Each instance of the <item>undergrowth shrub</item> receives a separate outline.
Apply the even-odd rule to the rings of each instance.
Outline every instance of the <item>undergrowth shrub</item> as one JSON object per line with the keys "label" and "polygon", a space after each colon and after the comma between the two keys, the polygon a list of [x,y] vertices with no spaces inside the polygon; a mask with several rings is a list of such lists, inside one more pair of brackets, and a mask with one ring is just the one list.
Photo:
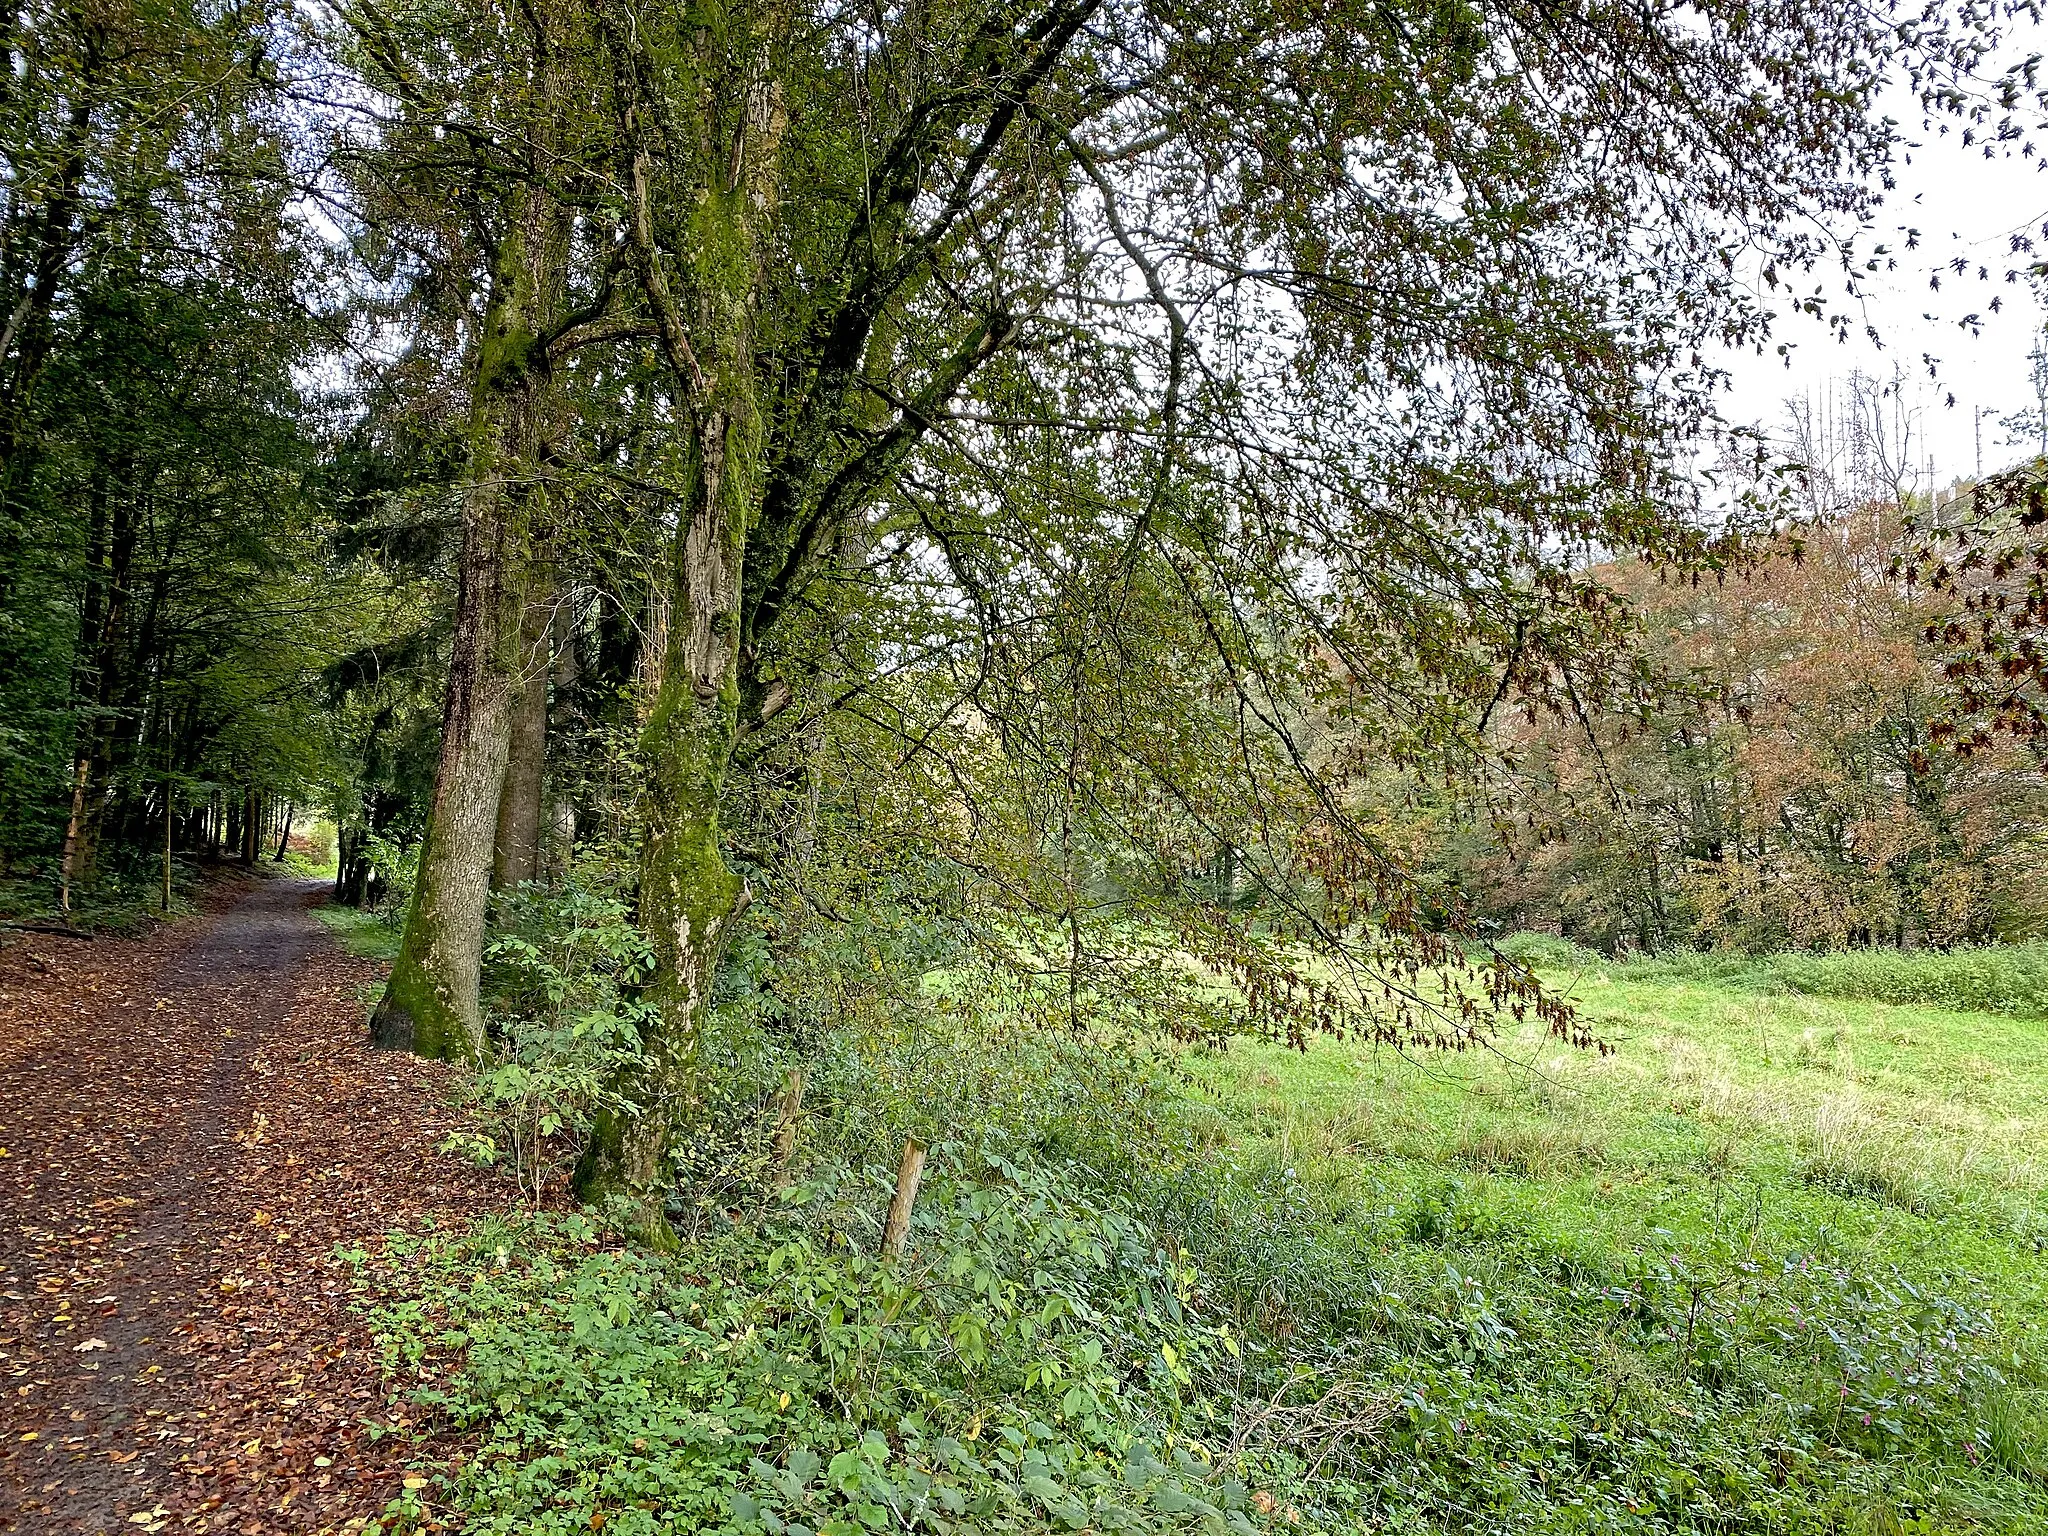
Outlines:
{"label": "undergrowth shrub", "polygon": [[866,1214],[879,1192],[857,1170],[833,1166],[789,1191],[773,1215],[695,1244],[680,1263],[604,1246],[590,1221],[541,1217],[417,1250],[422,1296],[378,1315],[379,1338],[400,1374],[457,1351],[461,1367],[420,1401],[482,1439],[473,1458],[443,1479],[444,1502],[475,1532],[897,1530],[1201,1529],[1251,1508],[1251,1490],[1199,1455],[1215,1411],[1194,1386],[1239,1345],[1193,1303],[1194,1273],[1127,1212],[1041,1170],[939,1149],[908,1253],[895,1262],[878,1256]]}
{"label": "undergrowth shrub", "polygon": [[1531,968],[1547,970],[1586,969],[1602,967],[1613,963],[1598,953],[1560,936],[1531,931],[1508,934],[1492,946],[1500,954]]}
{"label": "undergrowth shrub", "polygon": [[636,993],[653,968],[652,950],[629,916],[625,900],[589,863],[582,863],[558,891],[527,885],[495,897],[497,924],[485,952],[483,980],[489,1051],[465,1082],[473,1120],[450,1144],[482,1164],[504,1161],[523,1194],[538,1204],[551,1178],[559,1181],[598,1110],[615,1106],[615,1080],[638,1058],[640,1030],[649,1009]]}

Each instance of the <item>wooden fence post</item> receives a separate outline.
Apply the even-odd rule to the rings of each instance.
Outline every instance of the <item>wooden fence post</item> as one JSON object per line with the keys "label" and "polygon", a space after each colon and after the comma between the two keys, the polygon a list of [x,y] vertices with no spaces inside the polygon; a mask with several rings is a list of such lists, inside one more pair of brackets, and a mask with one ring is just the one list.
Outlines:
{"label": "wooden fence post", "polygon": [[882,1247],[883,1256],[891,1258],[899,1256],[904,1246],[925,1162],[926,1148],[912,1138],[906,1142],[893,1197],[888,1211]]}
{"label": "wooden fence post", "polygon": [[792,1164],[806,1078],[803,1067],[793,1066],[787,1072],[783,1089],[779,1097],[778,1121],[774,1137],[774,1154],[776,1165],[774,1188],[787,1188],[793,1174]]}

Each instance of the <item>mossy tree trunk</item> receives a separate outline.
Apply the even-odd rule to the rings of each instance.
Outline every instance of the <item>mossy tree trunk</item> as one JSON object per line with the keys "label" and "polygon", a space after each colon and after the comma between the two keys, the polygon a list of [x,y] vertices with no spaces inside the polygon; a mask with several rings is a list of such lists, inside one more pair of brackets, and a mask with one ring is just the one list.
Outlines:
{"label": "mossy tree trunk", "polygon": [[670,1134],[696,1112],[703,1030],[716,971],[748,891],[721,855],[719,807],[738,734],[741,581],[749,531],[760,513],[765,439],[752,337],[762,251],[784,126],[779,90],[760,73],[760,58],[708,58],[712,43],[700,39],[700,67],[729,112],[709,114],[693,167],[698,186],[674,289],[655,241],[650,196],[653,162],[644,144],[634,69],[622,70],[623,128],[631,153],[632,227],[644,293],[661,329],[664,350],[689,406],[690,433],[672,567],[670,622],[658,690],[641,738],[647,766],[639,918],[658,963],[647,993],[659,1023],[643,1035],[644,1066],[622,1087],[633,1110],[600,1117],[577,1172],[578,1193],[586,1200],[623,1202],[629,1228],[657,1248],[675,1243],[663,1210]]}
{"label": "mossy tree trunk", "polygon": [[642,1038],[645,1066],[623,1087],[632,1111],[601,1116],[578,1171],[578,1192],[589,1202],[624,1199],[631,1229],[658,1247],[673,1241],[663,1214],[665,1159],[671,1131],[690,1117],[697,1103],[699,1050],[712,984],[734,919],[744,904],[745,887],[722,859],[718,806],[737,733],[738,673],[736,602],[749,489],[758,463],[759,419],[745,408],[707,413],[693,484],[695,505],[679,533],[675,588],[677,627],[668,650],[668,665],[641,741],[650,771],[643,806],[646,828],[638,918],[654,949],[658,967],[647,994],[660,1022]]}
{"label": "mossy tree trunk", "polygon": [[537,186],[515,187],[493,264],[492,289],[477,344],[472,389],[470,448],[461,495],[463,530],[455,635],[434,791],[400,953],[371,1023],[374,1044],[443,1059],[481,1054],[485,1038],[479,998],[479,977],[501,795],[510,747],[512,713],[524,670],[522,635],[530,548],[541,501],[534,488],[551,376],[544,337],[562,302],[567,225],[558,203]]}
{"label": "mossy tree trunk", "polygon": [[511,709],[507,766],[498,810],[492,883],[496,889],[510,889],[539,877],[550,681],[553,655],[555,589],[544,559],[534,561],[528,583],[520,641],[521,668]]}

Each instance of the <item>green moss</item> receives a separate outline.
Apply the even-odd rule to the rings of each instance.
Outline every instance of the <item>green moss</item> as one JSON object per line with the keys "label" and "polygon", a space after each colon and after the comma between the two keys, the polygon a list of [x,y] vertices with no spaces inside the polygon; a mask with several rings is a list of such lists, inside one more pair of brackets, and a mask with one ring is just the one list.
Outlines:
{"label": "green moss", "polygon": [[651,768],[649,835],[641,876],[640,922],[655,951],[658,968],[646,991],[657,1021],[642,1037],[645,1066],[619,1089],[623,1100],[649,1107],[638,1116],[600,1115],[576,1174],[577,1195],[588,1203],[611,1209],[616,1220],[647,1245],[666,1251],[676,1242],[662,1211],[669,1137],[698,1104],[702,1019],[743,881],[726,866],[719,848],[718,803],[736,732],[737,686],[729,666],[721,689],[709,700],[698,699],[688,676],[669,677],[642,737]]}
{"label": "green moss", "polygon": [[433,982],[433,923],[424,919],[419,909],[422,896],[416,891],[394,966],[371,1020],[372,1040],[381,1048],[407,1050],[436,1061],[472,1059],[480,1045],[448,995]]}

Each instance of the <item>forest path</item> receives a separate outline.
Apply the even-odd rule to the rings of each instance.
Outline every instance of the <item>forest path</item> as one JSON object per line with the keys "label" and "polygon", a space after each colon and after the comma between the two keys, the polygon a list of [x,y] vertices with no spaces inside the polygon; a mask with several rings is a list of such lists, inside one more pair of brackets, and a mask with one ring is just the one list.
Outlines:
{"label": "forest path", "polygon": [[401,1423],[350,1301],[356,1276],[336,1248],[374,1245],[386,1230],[502,1205],[479,1175],[433,1150],[454,1124],[441,1067],[368,1049],[361,992],[379,968],[340,952],[311,911],[325,891],[317,881],[261,880],[224,911],[131,941],[32,940],[0,956],[0,1425],[0,1532],[329,1532],[374,1516],[399,1489],[404,1437],[371,1439],[365,1422]]}

